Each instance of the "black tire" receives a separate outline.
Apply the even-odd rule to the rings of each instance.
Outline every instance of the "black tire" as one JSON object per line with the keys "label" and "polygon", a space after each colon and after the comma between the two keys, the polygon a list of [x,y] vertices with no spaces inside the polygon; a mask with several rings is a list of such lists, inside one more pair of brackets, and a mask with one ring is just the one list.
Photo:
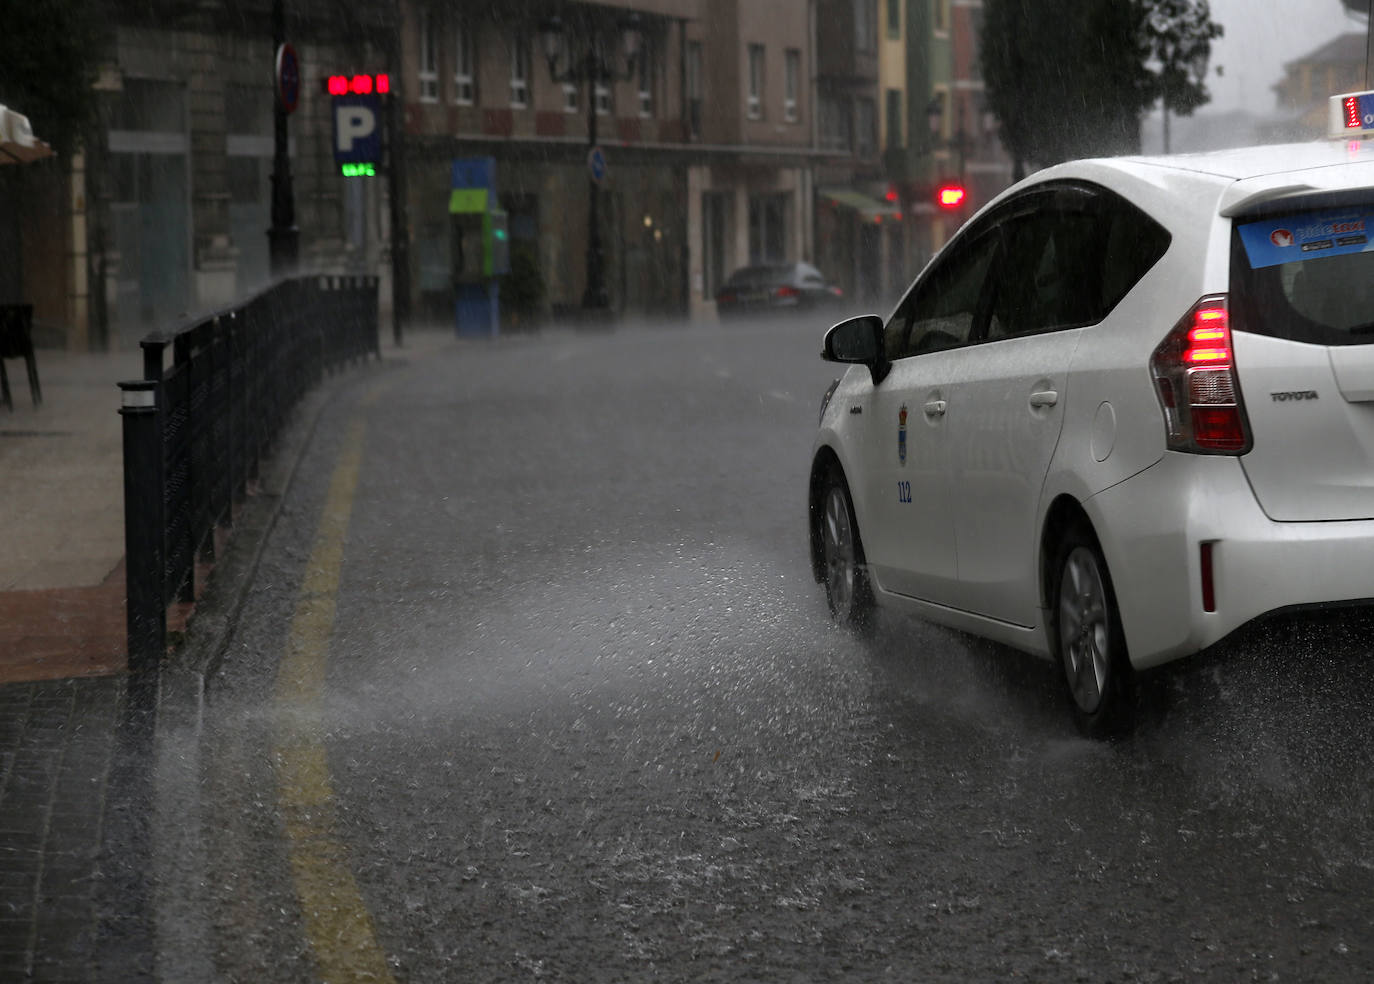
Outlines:
{"label": "black tire", "polygon": [[1134,726],[1136,705],[1136,680],[1130,662],[1110,574],[1098,543],[1090,530],[1081,524],[1069,527],[1057,546],[1051,571],[1051,632],[1054,654],[1063,669],[1067,692],[1076,723],[1083,734],[1093,738],[1111,738],[1128,734]]}
{"label": "black tire", "polygon": [[817,515],[822,559],[823,581],[832,618],[838,625],[862,631],[872,628],[875,604],[865,567],[864,554],[850,494],[843,476],[837,467],[832,467],[827,474],[821,490]]}

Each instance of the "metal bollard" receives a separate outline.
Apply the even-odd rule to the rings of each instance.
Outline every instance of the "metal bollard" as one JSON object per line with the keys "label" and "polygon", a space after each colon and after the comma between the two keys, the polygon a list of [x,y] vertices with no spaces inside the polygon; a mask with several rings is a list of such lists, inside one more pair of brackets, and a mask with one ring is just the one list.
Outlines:
{"label": "metal bollard", "polygon": [[166,649],[166,602],[164,582],[164,524],[163,440],[160,405],[160,382],[156,380],[120,381],[123,452],[127,611],[126,616],[130,704],[149,712],[156,704],[159,668]]}

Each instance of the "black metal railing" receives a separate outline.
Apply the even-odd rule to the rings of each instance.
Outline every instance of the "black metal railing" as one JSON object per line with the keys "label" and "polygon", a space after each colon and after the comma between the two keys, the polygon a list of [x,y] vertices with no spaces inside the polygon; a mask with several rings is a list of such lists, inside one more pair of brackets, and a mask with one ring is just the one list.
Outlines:
{"label": "black metal railing", "polygon": [[195,600],[197,560],[213,560],[216,530],[231,526],[234,505],[243,499],[259,465],[295,404],[325,373],[372,355],[379,355],[377,278],[312,276],[281,281],[240,304],[166,332],[154,332],[142,339],[144,379],[120,383],[123,424],[128,656],[132,687],[148,680],[156,688],[156,672],[167,646],[167,611],[174,602]]}

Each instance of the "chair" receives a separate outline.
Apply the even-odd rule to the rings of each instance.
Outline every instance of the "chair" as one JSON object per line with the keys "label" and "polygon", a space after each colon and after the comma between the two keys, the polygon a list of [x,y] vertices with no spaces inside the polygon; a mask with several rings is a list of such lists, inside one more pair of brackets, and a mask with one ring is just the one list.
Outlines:
{"label": "chair", "polygon": [[25,360],[32,401],[35,406],[41,404],[42,398],[32,339],[32,317],[33,309],[31,304],[0,304],[0,397],[8,409],[13,410],[13,402],[4,360],[21,357]]}

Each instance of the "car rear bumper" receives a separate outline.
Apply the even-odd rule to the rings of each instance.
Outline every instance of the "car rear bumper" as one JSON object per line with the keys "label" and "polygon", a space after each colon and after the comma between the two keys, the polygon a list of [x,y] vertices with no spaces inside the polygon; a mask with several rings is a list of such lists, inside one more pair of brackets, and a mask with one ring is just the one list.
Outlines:
{"label": "car rear bumper", "polygon": [[[1203,650],[1252,620],[1283,609],[1364,601],[1374,597],[1374,521],[1276,522],[1263,515],[1236,458],[1167,453],[1158,463],[1090,499],[1084,504],[1097,531],[1114,585],[1132,663],[1141,670]],[[1210,544],[1213,611],[1204,610],[1203,544]]]}

